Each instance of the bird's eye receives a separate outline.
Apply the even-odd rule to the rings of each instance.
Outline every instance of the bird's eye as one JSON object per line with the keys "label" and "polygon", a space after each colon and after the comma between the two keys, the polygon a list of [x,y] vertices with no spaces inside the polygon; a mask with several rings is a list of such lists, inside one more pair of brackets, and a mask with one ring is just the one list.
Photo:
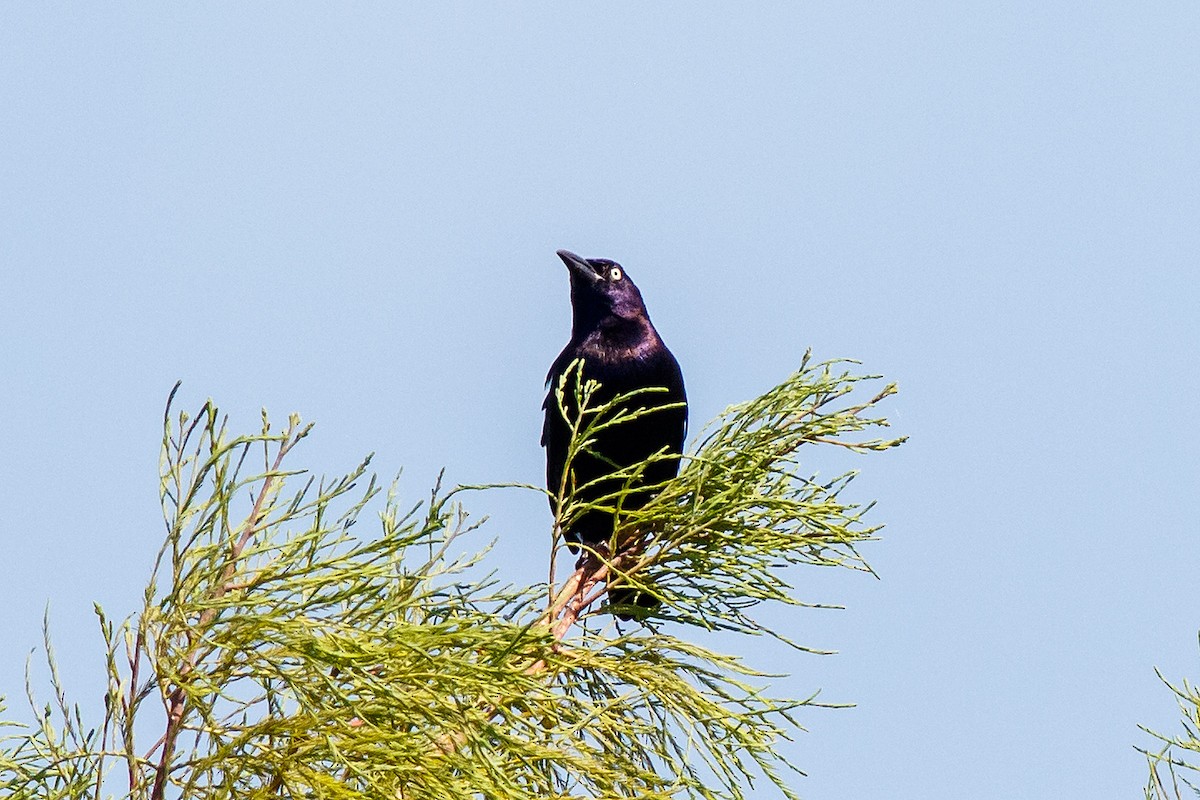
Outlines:
{"label": "bird's eye", "polygon": [[609,280],[615,282],[621,280],[623,274],[621,268],[615,266],[610,269],[609,274]]}

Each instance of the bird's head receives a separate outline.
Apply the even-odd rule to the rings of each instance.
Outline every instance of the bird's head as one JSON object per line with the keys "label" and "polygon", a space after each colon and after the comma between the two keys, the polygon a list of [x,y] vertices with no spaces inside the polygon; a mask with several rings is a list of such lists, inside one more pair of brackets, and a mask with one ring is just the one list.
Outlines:
{"label": "bird's head", "polygon": [[567,250],[558,250],[557,254],[569,270],[575,331],[591,329],[607,321],[623,320],[630,322],[649,320],[641,293],[619,264],[609,259],[585,259]]}

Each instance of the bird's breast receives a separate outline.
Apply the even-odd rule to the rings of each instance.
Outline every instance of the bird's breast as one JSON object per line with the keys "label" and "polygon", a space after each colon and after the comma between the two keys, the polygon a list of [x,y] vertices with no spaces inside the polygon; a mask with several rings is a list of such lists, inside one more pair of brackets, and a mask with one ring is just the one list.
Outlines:
{"label": "bird's breast", "polygon": [[607,345],[600,343],[583,347],[581,354],[585,360],[593,364],[626,364],[643,361],[651,353],[651,348],[645,345]]}
{"label": "bird's breast", "polygon": [[587,337],[582,343],[579,354],[586,360],[594,363],[613,364],[628,364],[632,362],[643,362],[650,359],[666,348],[654,330],[640,328],[632,330],[622,328],[602,329]]}

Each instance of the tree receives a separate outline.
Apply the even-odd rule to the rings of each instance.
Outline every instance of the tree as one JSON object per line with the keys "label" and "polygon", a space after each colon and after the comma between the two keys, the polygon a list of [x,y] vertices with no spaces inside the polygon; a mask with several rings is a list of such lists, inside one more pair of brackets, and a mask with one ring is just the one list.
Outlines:
{"label": "tree", "polygon": [[[763,777],[793,798],[775,748],[798,725],[795,712],[817,700],[768,697],[753,666],[692,641],[711,629],[787,638],[762,626],[752,614],[765,601],[798,605],[780,570],[795,564],[869,569],[855,548],[878,530],[863,519],[868,509],[841,497],[855,473],[820,482],[798,460],[811,446],[837,446],[860,452],[885,450],[903,440],[856,437],[887,422],[873,415],[894,384],[858,400],[875,376],[854,376],[844,362],[812,363],[807,355],[798,371],[763,396],[730,408],[701,433],[679,471],[650,504],[621,516],[619,556],[588,550],[565,578],[554,572],[564,520],[589,508],[619,506],[629,485],[588,505],[565,495],[547,542],[551,566],[546,584],[511,587],[486,570],[486,551],[465,550],[460,541],[476,529],[461,500],[485,487],[434,488],[426,502],[406,505],[368,474],[369,458],[347,476],[319,480],[292,466],[293,452],[312,429],[294,416],[277,432],[264,414],[260,432],[236,436],[211,400],[194,416],[174,411],[174,390],[165,415],[160,489],[167,533],[139,612],[117,623],[96,607],[105,647],[108,688],[99,725],[89,727],[80,708],[67,702],[46,637],[53,700],[34,709],[34,724],[10,723],[0,746],[0,786],[7,797],[374,798],[645,797],[739,798]],[[620,402],[590,407],[594,386],[566,376],[555,389],[578,400],[572,454],[583,451],[597,431],[628,420]],[[655,594],[663,603],[645,625],[616,627],[602,604],[608,575]],[[358,523],[365,510],[379,508],[381,530],[360,537]]]}
{"label": "tree", "polygon": [[1175,736],[1168,736],[1143,727],[1145,731],[1159,741],[1160,748],[1154,751],[1138,748],[1147,756],[1150,775],[1146,790],[1146,800],[1163,800],[1182,797],[1181,783],[1189,787],[1191,795],[1200,797],[1200,788],[1187,779],[1186,775],[1200,772],[1200,763],[1194,761],[1196,754],[1200,753],[1200,688],[1185,679],[1178,685],[1173,684],[1156,670],[1157,675],[1175,696],[1182,715],[1183,734]]}

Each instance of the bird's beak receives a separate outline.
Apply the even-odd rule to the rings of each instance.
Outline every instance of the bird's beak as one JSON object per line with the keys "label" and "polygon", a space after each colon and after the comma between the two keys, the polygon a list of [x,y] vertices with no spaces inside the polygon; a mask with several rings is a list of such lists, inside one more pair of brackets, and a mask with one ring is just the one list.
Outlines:
{"label": "bird's beak", "polygon": [[559,249],[557,254],[570,271],[573,277],[577,276],[586,280],[592,283],[598,282],[601,278],[587,261],[579,256],[567,250]]}

